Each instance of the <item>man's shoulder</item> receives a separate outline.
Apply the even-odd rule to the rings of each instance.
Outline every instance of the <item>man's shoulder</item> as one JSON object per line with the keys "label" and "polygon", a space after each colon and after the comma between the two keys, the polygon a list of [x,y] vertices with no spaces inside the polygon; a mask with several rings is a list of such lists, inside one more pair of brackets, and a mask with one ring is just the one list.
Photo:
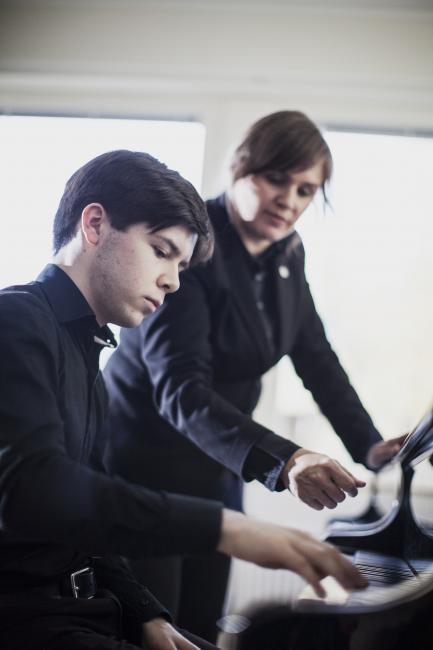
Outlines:
{"label": "man's shoulder", "polygon": [[11,285],[0,290],[0,299],[2,308],[30,309],[38,307],[48,309],[49,305],[39,283],[35,282],[32,282],[27,284]]}
{"label": "man's shoulder", "polygon": [[50,305],[38,282],[33,282],[25,285],[13,285],[0,290],[0,319],[3,321],[22,323],[31,323],[35,324],[38,321],[45,324],[49,321],[53,322],[55,319]]}

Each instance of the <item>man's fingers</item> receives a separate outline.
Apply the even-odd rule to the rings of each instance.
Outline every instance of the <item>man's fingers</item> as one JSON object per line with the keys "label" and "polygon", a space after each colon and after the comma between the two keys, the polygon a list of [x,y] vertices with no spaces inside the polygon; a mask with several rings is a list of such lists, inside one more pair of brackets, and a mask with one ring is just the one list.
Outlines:
{"label": "man's fingers", "polygon": [[334,577],[345,589],[363,588],[367,586],[368,582],[360,573],[357,567],[346,558],[339,553],[335,548],[328,544],[323,544],[319,548],[314,550],[312,557],[315,564],[316,571],[320,572],[323,576],[330,575]]}
{"label": "man's fingers", "polygon": [[311,585],[318,596],[322,598],[326,596],[325,590],[319,581],[324,577],[321,572],[316,570],[312,562],[307,558],[305,556],[304,552],[295,553],[292,549],[292,555],[291,560],[293,560],[295,564],[297,573],[307,581]]}
{"label": "man's fingers", "polygon": [[335,547],[317,540],[307,533],[273,524],[251,520],[243,514],[224,509],[223,513],[221,537],[217,550],[244,560],[251,561],[263,567],[278,569],[284,568],[296,572],[306,580],[320,597],[325,596],[325,590],[319,581],[326,576],[331,575],[346,589],[360,588],[366,586],[366,582],[362,577],[356,567],[349,562]]}
{"label": "man's fingers", "polygon": [[300,559],[297,559],[296,565],[296,569],[311,585],[319,597],[324,597],[326,593],[323,587],[320,583],[321,579],[329,575],[335,578],[344,589],[366,588],[368,582],[360,573],[356,566],[339,553],[335,548],[328,544],[321,543],[316,540],[309,539],[303,542],[302,548],[299,548],[299,555],[304,556]]}
{"label": "man's fingers", "polygon": [[365,577],[361,574],[356,566],[352,562],[341,556],[339,556],[339,561],[334,563],[336,564],[332,568],[332,573],[330,572],[343,587],[347,589],[364,588],[369,584]]}
{"label": "man's fingers", "polygon": [[292,561],[295,553],[295,561],[296,571],[302,575],[312,586],[318,596],[323,596],[324,588],[319,584],[321,579],[329,575],[334,577],[344,589],[361,589],[367,586],[368,582],[361,574],[356,566],[341,554],[335,547],[317,540],[308,535],[295,541],[292,547]]}
{"label": "man's fingers", "polygon": [[180,631],[176,631],[175,635],[173,638],[173,647],[177,650],[200,650],[200,648],[188,639],[182,634],[183,630],[178,630]]}
{"label": "man's fingers", "polygon": [[200,648],[182,636],[177,639],[176,640],[176,650],[200,650]]}
{"label": "man's fingers", "polygon": [[143,624],[143,631],[146,647],[150,650],[200,650],[200,648],[182,635],[181,631],[179,631],[164,619],[158,617]]}

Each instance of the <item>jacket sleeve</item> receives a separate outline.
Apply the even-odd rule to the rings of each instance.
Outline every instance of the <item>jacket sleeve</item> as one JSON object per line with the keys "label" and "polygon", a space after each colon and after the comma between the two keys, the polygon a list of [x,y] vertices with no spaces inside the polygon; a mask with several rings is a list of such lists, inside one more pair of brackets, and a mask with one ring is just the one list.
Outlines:
{"label": "jacket sleeve", "polygon": [[382,439],[351,384],[328,340],[321,320],[316,310],[310,290],[303,271],[303,251],[301,251],[302,261],[302,303],[300,311],[301,319],[298,335],[290,355],[297,373],[302,380],[305,387],[310,390],[321,411],[327,418],[355,461],[365,464],[367,452],[370,446]]}
{"label": "jacket sleeve", "polygon": [[[207,454],[238,475],[248,480],[256,478],[266,484],[267,476],[277,465],[281,469],[281,457],[274,457],[274,449],[287,460],[298,447],[257,423],[213,389],[212,334],[209,303],[204,285],[194,273],[188,271],[183,276],[180,290],[171,296],[140,330],[140,347],[141,361],[147,368],[153,387],[153,401],[162,417]],[[248,462],[250,452],[261,444],[265,440],[263,453],[267,459],[263,462]],[[275,476],[268,486],[272,489],[276,482]]]}
{"label": "jacket sleeve", "polygon": [[57,398],[61,379],[61,363],[56,324],[38,298],[23,291],[19,294],[1,294],[0,302],[0,533],[10,533],[15,537],[24,537],[27,541],[60,543],[92,555],[117,554],[135,557],[148,554],[159,555],[188,552],[205,552],[216,547],[220,530],[221,505],[215,502],[151,491],[116,478],[109,477],[71,459],[67,453],[62,420]]}

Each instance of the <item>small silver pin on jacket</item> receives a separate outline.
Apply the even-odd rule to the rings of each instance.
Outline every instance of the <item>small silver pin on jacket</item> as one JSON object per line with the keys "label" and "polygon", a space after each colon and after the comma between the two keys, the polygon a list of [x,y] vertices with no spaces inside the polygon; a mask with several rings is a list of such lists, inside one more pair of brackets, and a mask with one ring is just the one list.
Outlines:
{"label": "small silver pin on jacket", "polygon": [[281,278],[285,279],[289,278],[290,274],[290,271],[288,267],[284,265],[280,265],[278,268],[278,272]]}

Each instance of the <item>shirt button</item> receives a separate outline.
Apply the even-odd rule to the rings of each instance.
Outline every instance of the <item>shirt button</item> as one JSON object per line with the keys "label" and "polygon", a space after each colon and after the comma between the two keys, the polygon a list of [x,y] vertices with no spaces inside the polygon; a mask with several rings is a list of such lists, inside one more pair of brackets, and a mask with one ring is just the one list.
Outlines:
{"label": "shirt button", "polygon": [[264,310],[264,303],[262,301],[258,301],[257,304],[258,309],[262,311]]}
{"label": "shirt button", "polygon": [[262,272],[258,272],[254,275],[254,279],[258,282],[262,282],[264,278],[264,273]]}

